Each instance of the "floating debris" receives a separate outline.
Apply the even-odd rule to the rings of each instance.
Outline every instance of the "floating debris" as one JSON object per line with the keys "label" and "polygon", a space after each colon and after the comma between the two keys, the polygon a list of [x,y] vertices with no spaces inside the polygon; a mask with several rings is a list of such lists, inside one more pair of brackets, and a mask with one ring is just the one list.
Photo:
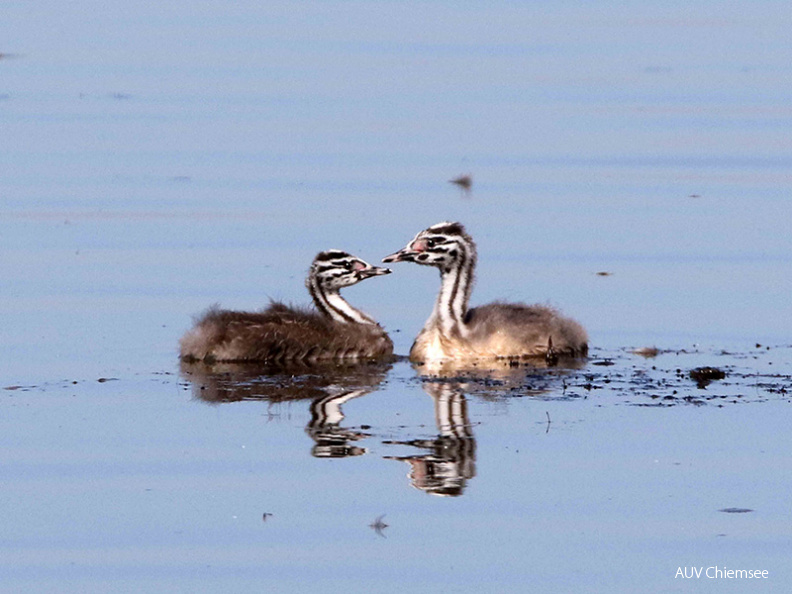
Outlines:
{"label": "floating debris", "polygon": [[613,273],[605,271],[601,271],[594,273],[598,276],[606,277],[608,276],[612,276],[613,274]]}
{"label": "floating debris", "polygon": [[690,371],[689,376],[696,382],[699,389],[704,389],[712,381],[725,379],[726,375],[725,372],[715,367],[699,367]]}
{"label": "floating debris", "polygon": [[264,512],[262,516],[262,520],[263,522],[267,522],[268,518],[272,517],[273,515],[272,513]]}
{"label": "floating debris", "polygon": [[732,507],[730,508],[726,508],[718,510],[719,512],[735,514],[746,513],[753,512],[753,509],[745,508],[740,508]]}
{"label": "floating debris", "polygon": [[630,351],[634,354],[647,358],[654,358],[660,354],[660,350],[655,347],[642,347]]}
{"label": "floating debris", "polygon": [[459,186],[465,190],[469,190],[472,188],[473,182],[472,176],[469,174],[465,174],[449,180],[449,182]]}
{"label": "floating debris", "polygon": [[384,533],[384,529],[388,527],[389,525],[383,522],[383,520],[386,514],[382,514],[373,522],[368,526],[371,528],[380,536],[384,538],[387,538]]}

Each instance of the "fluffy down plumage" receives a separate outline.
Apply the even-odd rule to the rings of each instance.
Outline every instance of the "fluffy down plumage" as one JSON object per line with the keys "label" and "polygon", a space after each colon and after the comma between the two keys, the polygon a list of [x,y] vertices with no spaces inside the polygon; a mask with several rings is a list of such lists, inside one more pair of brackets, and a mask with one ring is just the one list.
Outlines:
{"label": "fluffy down plumage", "polygon": [[476,351],[483,352],[491,352],[496,356],[505,353],[515,356],[543,356],[547,354],[549,337],[552,337],[552,348],[557,356],[584,356],[587,351],[587,333],[579,323],[562,315],[554,308],[542,305],[528,305],[521,303],[494,302],[489,304],[471,309],[467,312],[465,322],[469,333],[468,338]]}
{"label": "fluffy down plumage", "polygon": [[303,361],[307,363],[336,360],[379,360],[391,357],[394,344],[378,324],[350,324],[340,323],[307,309],[291,307],[279,302],[274,302],[262,312],[240,312],[211,308],[197,319],[194,328],[183,337],[180,344],[181,357],[188,361],[254,361],[272,363]]}

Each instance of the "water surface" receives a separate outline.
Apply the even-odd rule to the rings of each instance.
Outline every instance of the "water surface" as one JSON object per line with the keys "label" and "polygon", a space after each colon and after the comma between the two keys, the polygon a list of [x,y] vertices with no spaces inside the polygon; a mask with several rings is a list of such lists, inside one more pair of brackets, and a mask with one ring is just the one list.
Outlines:
{"label": "water surface", "polygon": [[[301,591],[308,582],[327,591],[690,591],[788,591],[790,544],[788,431],[792,365],[790,186],[792,179],[791,13],[784,2],[723,3],[705,2],[651,5],[475,3],[243,2],[221,7],[176,4],[5,2],[0,30],[0,320],[0,452],[0,497],[6,518],[0,529],[1,591]],[[221,375],[180,369],[175,346],[195,315],[213,303],[240,309],[258,309],[271,298],[305,304],[304,275],[316,252],[337,246],[373,262],[403,246],[417,231],[442,220],[462,220],[479,244],[479,269],[473,304],[499,299],[551,303],[582,322],[591,335],[592,356],[581,368],[481,370],[435,378],[401,360],[386,368],[276,376],[232,369]],[[346,297],[383,323],[403,356],[429,313],[438,283],[435,271],[399,264],[392,275],[350,288]],[[674,579],[679,566],[769,570],[766,581]],[[724,370],[727,377],[700,388],[688,373],[704,365]],[[465,173],[474,180],[468,193],[447,181]],[[653,359],[631,353],[642,346],[660,349]]]}

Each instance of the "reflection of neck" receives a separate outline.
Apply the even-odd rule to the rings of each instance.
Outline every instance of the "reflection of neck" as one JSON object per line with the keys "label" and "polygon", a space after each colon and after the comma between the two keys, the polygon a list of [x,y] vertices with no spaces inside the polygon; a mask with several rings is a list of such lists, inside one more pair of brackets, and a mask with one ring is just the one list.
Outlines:
{"label": "reflection of neck", "polygon": [[350,391],[335,395],[318,398],[312,402],[310,407],[312,418],[310,424],[313,427],[319,427],[327,425],[337,425],[343,420],[344,416],[340,406],[354,398],[368,394],[371,390],[360,389]]}
{"label": "reflection of neck", "polygon": [[445,268],[441,268],[441,287],[435,305],[432,318],[445,336],[465,336],[467,329],[464,321],[474,280],[475,254],[464,244],[459,244],[460,253],[458,259],[452,264]]}
{"label": "reflection of neck", "polygon": [[472,434],[468,417],[466,397],[462,393],[447,386],[443,386],[440,390],[431,392],[434,402],[436,424],[441,436],[464,440],[472,439]]}
{"label": "reflection of neck", "polygon": [[315,276],[311,275],[307,280],[306,285],[311,295],[315,306],[321,313],[337,322],[344,323],[375,324],[373,320],[360,311],[353,307],[345,300],[341,296],[337,290],[327,290],[323,288],[321,283],[316,280]]}

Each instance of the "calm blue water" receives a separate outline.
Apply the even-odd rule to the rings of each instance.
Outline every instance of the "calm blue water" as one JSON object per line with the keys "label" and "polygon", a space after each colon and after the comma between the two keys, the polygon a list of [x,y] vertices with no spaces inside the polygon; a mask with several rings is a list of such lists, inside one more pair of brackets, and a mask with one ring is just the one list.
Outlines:
{"label": "calm blue water", "polygon": [[[4,2],[0,30],[0,413],[0,591],[301,591],[309,581],[327,591],[739,591],[788,591],[791,529],[783,494],[789,491],[788,425],[792,367],[792,205],[792,15],[786,2],[552,3],[239,2],[230,4]],[[315,252],[338,246],[373,262],[401,247],[419,230],[442,220],[462,220],[479,244],[479,272],[473,303],[502,299],[553,303],[586,325],[595,352],[584,370],[494,386],[427,383],[405,362],[368,379],[353,377],[289,397],[248,379],[219,390],[234,402],[207,401],[195,387],[214,380],[180,375],[175,346],[196,313],[213,303],[240,309],[260,308],[270,298],[305,303],[304,275]],[[437,287],[436,273],[400,264],[392,275],[351,288],[346,296],[382,323],[403,355],[429,313]],[[367,453],[341,459],[318,458],[309,407],[316,393],[360,392],[343,405],[342,435]],[[768,580],[674,580],[678,566],[769,570]],[[467,406],[466,436],[451,439],[437,423],[436,402]],[[437,497],[422,479],[428,467],[454,474],[460,496]],[[728,369],[728,380],[699,391],[684,373],[702,364]],[[648,360],[628,352],[649,345],[670,351]],[[447,182],[462,173],[474,176],[470,194]],[[385,513],[384,539],[368,526]],[[537,380],[545,392],[525,392]]]}

